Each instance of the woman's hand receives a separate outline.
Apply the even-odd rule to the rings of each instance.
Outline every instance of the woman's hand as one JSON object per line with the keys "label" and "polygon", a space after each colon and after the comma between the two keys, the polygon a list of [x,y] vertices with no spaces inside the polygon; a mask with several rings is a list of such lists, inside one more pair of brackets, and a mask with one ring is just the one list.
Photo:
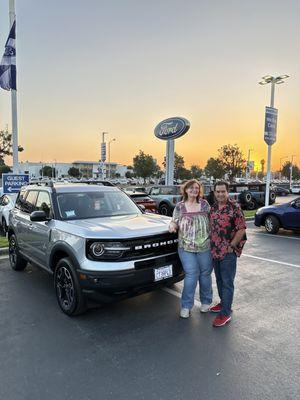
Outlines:
{"label": "woman's hand", "polygon": [[171,221],[169,227],[169,232],[172,233],[176,233],[178,229],[178,228],[177,224],[173,221]]}

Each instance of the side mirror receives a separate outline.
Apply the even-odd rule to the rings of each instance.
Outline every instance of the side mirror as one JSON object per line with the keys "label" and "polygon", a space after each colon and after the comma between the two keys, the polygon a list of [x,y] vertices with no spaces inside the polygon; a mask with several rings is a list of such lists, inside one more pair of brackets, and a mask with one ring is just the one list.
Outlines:
{"label": "side mirror", "polygon": [[48,219],[46,215],[45,211],[33,211],[30,215],[30,219],[31,221],[40,222],[47,221]]}

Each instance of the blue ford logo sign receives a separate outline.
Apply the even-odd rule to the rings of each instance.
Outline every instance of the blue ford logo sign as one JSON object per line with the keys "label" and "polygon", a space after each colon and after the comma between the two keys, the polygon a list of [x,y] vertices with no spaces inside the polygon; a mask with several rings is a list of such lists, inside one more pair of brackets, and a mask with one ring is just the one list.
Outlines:
{"label": "blue ford logo sign", "polygon": [[166,140],[170,139],[174,139],[178,138],[182,136],[189,130],[190,126],[190,125],[189,121],[184,118],[179,117],[175,117],[173,118],[169,118],[165,120],[164,120],[157,125],[154,131],[155,136],[160,139]]}

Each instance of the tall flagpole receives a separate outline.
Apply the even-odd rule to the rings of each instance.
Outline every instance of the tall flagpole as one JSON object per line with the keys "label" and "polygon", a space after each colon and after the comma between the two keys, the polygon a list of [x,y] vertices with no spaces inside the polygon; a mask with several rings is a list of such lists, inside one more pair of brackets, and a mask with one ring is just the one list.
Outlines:
{"label": "tall flagpole", "polygon": [[[12,141],[13,163],[13,173],[19,173],[18,156],[18,131],[17,108],[17,91],[13,89],[11,89],[11,99],[12,121]],[[15,1],[13,0],[9,0],[9,11],[10,29],[12,26],[16,16],[15,13]]]}

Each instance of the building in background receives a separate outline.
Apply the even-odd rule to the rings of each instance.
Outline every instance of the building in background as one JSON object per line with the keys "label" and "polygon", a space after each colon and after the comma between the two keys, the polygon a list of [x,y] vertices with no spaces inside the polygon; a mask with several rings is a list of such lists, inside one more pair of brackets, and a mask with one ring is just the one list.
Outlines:
{"label": "building in background", "polygon": [[[53,170],[53,177],[58,178],[64,178],[69,177],[69,169],[73,167],[78,169],[82,178],[101,178],[101,163],[94,161],[86,161],[78,160],[71,163],[49,162],[30,162],[28,161],[19,163],[20,173],[24,173],[29,174],[30,179],[37,179],[42,177],[42,169],[46,166],[51,167],[55,172]],[[110,162],[112,163],[105,162],[103,170],[105,179],[120,177],[124,178],[127,171],[127,166],[122,165],[115,162]]]}

